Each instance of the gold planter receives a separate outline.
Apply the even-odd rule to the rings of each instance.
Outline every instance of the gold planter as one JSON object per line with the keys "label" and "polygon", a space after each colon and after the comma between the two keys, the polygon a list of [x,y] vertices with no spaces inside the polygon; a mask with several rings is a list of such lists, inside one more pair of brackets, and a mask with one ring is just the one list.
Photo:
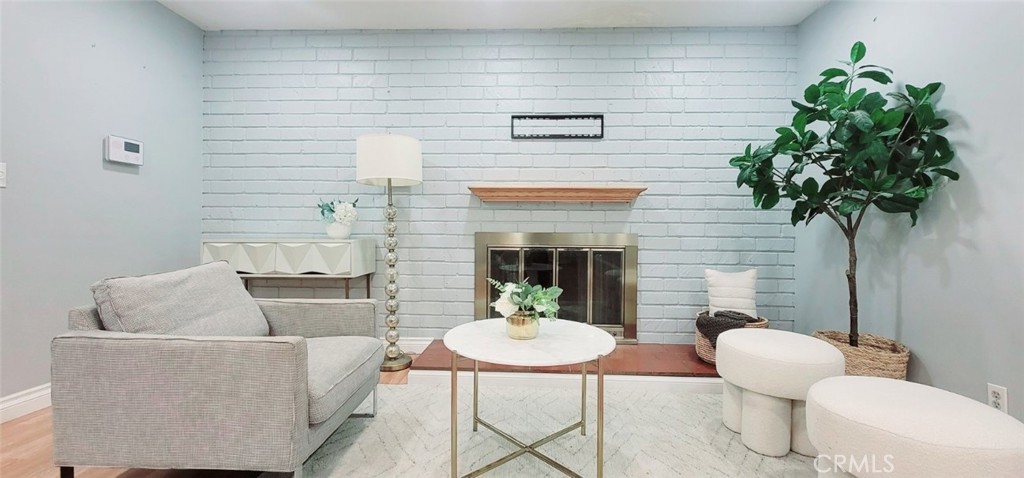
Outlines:
{"label": "gold planter", "polygon": [[536,338],[539,333],[539,320],[521,311],[517,312],[506,318],[506,330],[509,337],[518,340],[528,340]]}

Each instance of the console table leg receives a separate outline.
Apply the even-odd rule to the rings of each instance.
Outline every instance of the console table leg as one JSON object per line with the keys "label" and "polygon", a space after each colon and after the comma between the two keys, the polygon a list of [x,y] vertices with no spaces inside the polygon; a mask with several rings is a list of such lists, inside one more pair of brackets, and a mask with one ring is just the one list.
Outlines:
{"label": "console table leg", "polygon": [[604,412],[604,356],[599,356],[597,365],[598,369],[597,376],[597,478],[603,478],[603,466],[604,462],[603,458]]}
{"label": "console table leg", "polygon": [[371,298],[371,283],[373,274],[371,273],[370,273],[366,275],[366,298],[369,299]]}
{"label": "console table leg", "polygon": [[457,440],[457,373],[458,353],[453,350],[451,361],[451,478],[458,478],[457,463],[458,458],[457,455],[458,451]]}
{"label": "console table leg", "polygon": [[581,435],[586,436],[586,417],[587,387],[587,363],[585,362],[581,364],[582,375],[581,408]]}
{"label": "console table leg", "polygon": [[344,280],[344,287],[345,299],[350,299],[350,281],[349,277],[342,280]]}

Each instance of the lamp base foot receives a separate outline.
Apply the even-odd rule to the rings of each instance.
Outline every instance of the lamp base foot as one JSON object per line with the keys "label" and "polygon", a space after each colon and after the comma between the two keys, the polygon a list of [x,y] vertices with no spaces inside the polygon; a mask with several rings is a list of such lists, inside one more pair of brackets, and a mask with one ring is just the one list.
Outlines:
{"label": "lamp base foot", "polygon": [[403,352],[399,357],[392,359],[385,359],[379,370],[385,372],[391,372],[404,370],[410,367],[412,362],[412,358]]}

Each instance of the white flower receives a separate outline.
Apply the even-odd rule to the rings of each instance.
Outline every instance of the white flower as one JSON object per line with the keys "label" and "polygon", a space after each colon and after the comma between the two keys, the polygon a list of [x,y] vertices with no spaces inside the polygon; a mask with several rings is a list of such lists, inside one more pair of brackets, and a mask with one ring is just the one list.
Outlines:
{"label": "white flower", "polygon": [[513,288],[511,287],[506,289],[492,305],[496,311],[506,318],[510,316],[520,309],[519,307],[511,302],[510,297],[513,292]]}
{"label": "white flower", "polygon": [[351,225],[358,216],[355,206],[350,203],[339,201],[334,201],[334,212],[332,215],[333,221],[346,225]]}

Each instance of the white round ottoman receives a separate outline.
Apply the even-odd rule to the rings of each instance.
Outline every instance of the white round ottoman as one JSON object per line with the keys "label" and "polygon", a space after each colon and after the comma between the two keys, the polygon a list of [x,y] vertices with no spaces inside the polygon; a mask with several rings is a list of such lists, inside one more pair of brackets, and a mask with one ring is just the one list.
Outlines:
{"label": "white round ottoman", "polygon": [[724,381],[723,396],[723,423],[730,429],[741,434],[744,445],[755,452],[769,456],[783,456],[791,450],[811,457],[817,453],[806,435],[805,408],[806,393],[810,386],[822,379],[844,374],[845,361],[841,352],[832,345],[813,337],[781,330],[744,328],[725,331],[717,339],[717,369]]}
{"label": "white round ottoman", "polygon": [[854,477],[919,478],[955,477],[1016,478],[1024,476],[1024,423],[974,400],[940,389],[915,383],[875,377],[846,376],[825,379],[812,386],[807,395],[807,415],[809,436],[821,455],[814,463],[820,477]]}

